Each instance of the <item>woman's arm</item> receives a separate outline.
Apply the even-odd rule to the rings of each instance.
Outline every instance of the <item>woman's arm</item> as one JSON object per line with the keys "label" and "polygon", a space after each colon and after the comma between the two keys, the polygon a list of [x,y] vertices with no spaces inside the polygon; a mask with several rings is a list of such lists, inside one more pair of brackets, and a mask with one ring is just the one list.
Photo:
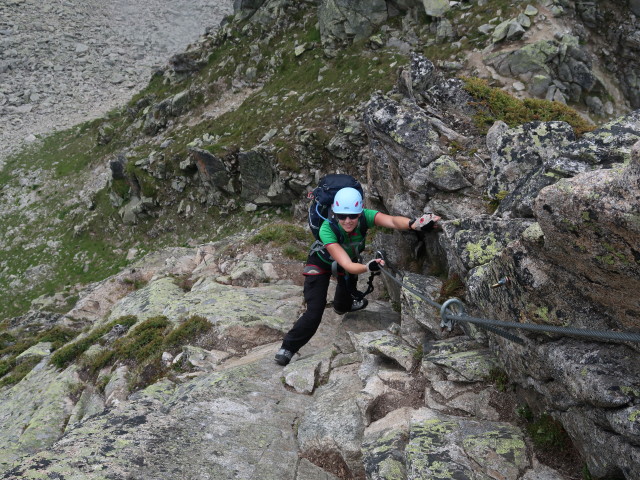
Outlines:
{"label": "woman's arm", "polygon": [[375,215],[374,222],[377,227],[378,226],[400,230],[410,230],[410,225],[411,219],[401,216],[393,216],[379,212]]}
{"label": "woman's arm", "polygon": [[375,225],[388,228],[392,228],[398,230],[411,230],[412,228],[416,230],[420,230],[424,227],[419,223],[425,223],[432,222],[433,226],[442,218],[432,214],[426,214],[417,219],[412,219],[402,216],[393,216],[378,212],[375,217],[374,220]]}
{"label": "woman's arm", "polygon": [[356,275],[365,273],[368,271],[366,265],[358,263],[352,261],[349,256],[341,245],[337,243],[326,244],[326,249],[333,259],[348,273]]}

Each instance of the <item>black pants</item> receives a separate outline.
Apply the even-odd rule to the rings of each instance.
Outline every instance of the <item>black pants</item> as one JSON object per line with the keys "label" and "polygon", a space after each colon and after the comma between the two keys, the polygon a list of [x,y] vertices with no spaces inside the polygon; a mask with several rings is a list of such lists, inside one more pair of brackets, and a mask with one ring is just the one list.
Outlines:
{"label": "black pants", "polygon": [[[311,339],[319,327],[326,305],[327,295],[331,274],[309,275],[305,277],[304,290],[304,297],[306,304],[306,310],[298,319],[290,331],[285,336],[281,347],[295,353]],[[357,287],[357,276],[351,275],[346,277],[341,275],[338,279],[333,305],[339,311],[346,312],[350,311],[353,299],[351,293]]]}

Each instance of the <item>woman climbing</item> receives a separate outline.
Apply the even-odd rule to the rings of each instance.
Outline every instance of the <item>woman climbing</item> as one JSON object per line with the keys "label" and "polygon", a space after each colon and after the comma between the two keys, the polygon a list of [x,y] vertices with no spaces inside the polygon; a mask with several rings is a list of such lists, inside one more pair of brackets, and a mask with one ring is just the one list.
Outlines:
{"label": "woman climbing", "polygon": [[318,236],[322,248],[312,250],[305,266],[304,299],[306,303],[306,310],[298,319],[291,330],[285,335],[281,347],[275,355],[275,361],[280,365],[287,365],[295,353],[311,339],[318,329],[325,309],[329,284],[332,273],[337,274],[337,285],[332,307],[337,314],[343,314],[365,308],[369,302],[356,292],[358,274],[378,271],[385,261],[376,258],[364,264],[358,262],[359,254],[364,248],[366,232],[370,227],[377,226],[401,230],[429,231],[435,227],[440,217],[430,213],[425,214],[418,218],[411,219],[401,216],[391,216],[378,211],[363,208],[362,194],[354,188],[342,188],[336,193],[331,207],[332,217],[324,221],[319,229]]}

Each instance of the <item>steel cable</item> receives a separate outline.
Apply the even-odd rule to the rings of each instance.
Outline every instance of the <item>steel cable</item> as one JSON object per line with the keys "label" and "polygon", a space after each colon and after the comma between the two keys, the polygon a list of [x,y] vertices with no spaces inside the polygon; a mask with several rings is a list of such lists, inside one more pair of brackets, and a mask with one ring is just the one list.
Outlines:
{"label": "steel cable", "polygon": [[[489,330],[513,341],[519,342],[503,334],[507,332],[496,331],[496,328],[516,328],[531,331],[562,334],[566,335],[584,337],[599,340],[609,340],[635,342],[640,343],[640,334],[628,332],[601,331],[571,327],[564,327],[549,325],[530,324],[515,322],[511,322],[475,317],[464,314],[456,315],[451,313],[445,312],[442,316],[449,320],[455,321],[472,323],[480,325]],[[384,268],[380,268],[383,274],[396,283],[430,305],[438,309],[442,309],[442,305],[435,302],[413,288],[408,286],[396,278]]]}

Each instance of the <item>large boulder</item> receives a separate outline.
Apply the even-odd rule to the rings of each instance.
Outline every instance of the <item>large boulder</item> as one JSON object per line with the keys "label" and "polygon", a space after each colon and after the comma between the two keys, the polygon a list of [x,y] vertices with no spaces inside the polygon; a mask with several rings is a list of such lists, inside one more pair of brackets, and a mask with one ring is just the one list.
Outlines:
{"label": "large boulder", "polygon": [[533,201],[541,190],[563,178],[568,178],[587,171],[611,166],[616,163],[627,163],[630,159],[632,146],[640,139],[640,111],[636,111],[612,121],[591,132],[586,133],[577,141],[569,124],[561,122],[530,123],[511,129],[501,122],[496,122],[487,135],[487,145],[491,154],[491,167],[487,189],[488,196],[500,201],[497,214],[504,217],[533,217]]}
{"label": "large boulder", "polygon": [[[527,450],[524,435],[519,429],[509,424],[498,422],[478,422],[474,420],[440,414],[427,408],[416,409],[398,409],[366,428],[363,444],[364,461],[368,479],[399,478],[415,480],[423,478],[490,478],[495,479],[522,478],[526,474],[533,474],[529,478],[561,479],[560,475],[541,466],[536,466]],[[549,476],[540,476],[544,470]]]}
{"label": "large boulder", "polygon": [[208,151],[198,148],[191,148],[189,152],[191,159],[196,166],[201,179],[204,183],[218,189],[229,190],[229,185],[231,178],[226,165],[220,158]]}
{"label": "large boulder", "polygon": [[273,164],[273,159],[265,152],[259,149],[238,153],[238,167],[240,174],[241,189],[240,198],[254,203],[257,205],[290,205],[292,201],[296,196],[294,192],[290,190],[281,177],[275,172]]}
{"label": "large boulder", "polygon": [[354,1],[342,0],[322,0],[318,8],[318,21],[323,46],[328,50],[356,41],[368,38],[378,26],[388,19],[386,0],[375,0],[371,1],[361,0]]}
{"label": "large boulder", "polygon": [[359,378],[352,373],[345,373],[341,375],[336,375],[325,385],[318,389],[312,407],[305,412],[298,427],[298,440],[302,456],[312,456],[321,453],[325,455],[333,454],[339,457],[352,478],[362,474],[361,452],[360,450],[362,434],[364,430],[364,425],[356,399],[357,392],[362,388]]}
{"label": "large boulder", "polygon": [[[570,125],[564,122],[531,122],[511,129],[503,122],[496,122],[489,131],[487,135],[487,146],[491,155],[491,166],[488,177],[487,194],[490,198],[502,200],[510,207],[502,206],[503,210],[508,210],[520,216],[532,216],[531,205],[533,198],[529,195],[519,195],[518,188],[526,183],[541,166],[550,158],[558,157],[561,151],[576,138]],[[551,183],[555,180],[551,178],[547,181]]]}
{"label": "large boulder", "polygon": [[640,327],[640,305],[634,292],[640,291],[640,225],[638,221],[638,199],[640,195],[640,143],[637,143],[630,163],[625,168],[605,169],[585,173],[569,179],[565,179],[541,191],[534,205],[535,214],[545,237],[544,254],[550,263],[563,263],[569,257],[572,263],[564,265],[565,271],[577,280],[581,292],[590,303],[600,305],[616,320],[616,325],[623,328]]}

